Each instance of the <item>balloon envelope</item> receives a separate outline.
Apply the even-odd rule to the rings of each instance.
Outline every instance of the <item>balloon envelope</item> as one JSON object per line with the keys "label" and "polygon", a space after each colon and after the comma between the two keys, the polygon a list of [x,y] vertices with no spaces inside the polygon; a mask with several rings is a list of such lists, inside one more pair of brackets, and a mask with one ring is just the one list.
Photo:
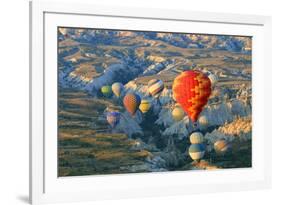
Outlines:
{"label": "balloon envelope", "polygon": [[206,128],[208,125],[208,120],[206,116],[204,115],[202,116],[200,116],[198,120],[199,124],[203,127]]}
{"label": "balloon envelope", "polygon": [[111,86],[103,86],[101,89],[102,94],[106,97],[111,97],[112,93],[112,91]]}
{"label": "balloon envelope", "polygon": [[141,100],[141,102],[139,108],[140,109],[142,113],[144,113],[148,112],[151,106],[150,102],[147,100]]}
{"label": "balloon envelope", "polygon": [[193,144],[200,144],[204,142],[204,138],[202,133],[198,132],[195,132],[191,134],[190,137],[190,142]]}
{"label": "balloon envelope", "polygon": [[214,148],[217,154],[224,154],[228,151],[230,147],[229,143],[225,140],[219,140],[214,143]]}
{"label": "balloon envelope", "polygon": [[118,112],[110,112],[108,113],[107,114],[107,120],[108,122],[113,128],[119,123],[120,119],[120,113]]}
{"label": "balloon envelope", "polygon": [[115,96],[116,95],[117,97],[121,97],[120,96],[124,88],[123,84],[118,82],[113,84],[112,85],[112,90]]}
{"label": "balloon envelope", "polygon": [[183,119],[185,115],[185,113],[182,109],[181,107],[175,107],[172,112],[173,119],[176,121],[179,121]]}
{"label": "balloon envelope", "polygon": [[194,160],[198,160],[202,159],[205,153],[205,146],[202,144],[191,144],[188,151],[189,151],[189,153],[190,157]]}
{"label": "balloon envelope", "polygon": [[148,90],[150,94],[150,95],[155,96],[159,95],[163,90],[164,88],[164,84],[162,80],[157,79],[153,79],[149,81],[148,84]]}
{"label": "balloon envelope", "polygon": [[203,108],[207,103],[209,97],[211,93],[211,83],[208,77],[206,76],[201,72],[197,71],[190,70],[188,71],[182,72],[181,74],[176,77],[173,83],[172,89],[173,91],[173,98],[180,104],[183,109],[188,115],[193,122],[197,121],[199,115]]}
{"label": "balloon envelope", "polygon": [[127,111],[132,115],[134,115],[138,108],[141,102],[141,98],[137,94],[131,93],[127,93],[129,94],[126,94],[123,100],[123,103]]}

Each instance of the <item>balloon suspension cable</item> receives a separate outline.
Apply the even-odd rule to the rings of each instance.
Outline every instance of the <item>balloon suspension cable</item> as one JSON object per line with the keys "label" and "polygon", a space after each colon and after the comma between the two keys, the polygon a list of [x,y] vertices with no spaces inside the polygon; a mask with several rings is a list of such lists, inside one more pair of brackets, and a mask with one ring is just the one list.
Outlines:
{"label": "balloon suspension cable", "polygon": [[193,127],[194,131],[197,131],[199,129],[197,121],[195,122],[193,122]]}

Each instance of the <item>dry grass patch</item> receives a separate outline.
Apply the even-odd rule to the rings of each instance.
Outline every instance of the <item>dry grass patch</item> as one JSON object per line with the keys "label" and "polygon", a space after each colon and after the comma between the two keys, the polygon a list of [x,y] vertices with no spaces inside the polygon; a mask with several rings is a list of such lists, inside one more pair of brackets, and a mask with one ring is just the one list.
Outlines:
{"label": "dry grass patch", "polygon": [[112,144],[111,142],[105,141],[100,141],[97,139],[93,137],[85,137],[87,138],[83,138],[79,139],[82,141],[80,142],[85,142],[91,144],[101,146],[111,146]]}
{"label": "dry grass patch", "polygon": [[126,135],[122,133],[97,133],[95,136],[96,139],[98,140],[102,139],[103,140],[113,140],[111,139],[115,140],[113,139],[120,140],[126,140],[128,139],[127,135]]}
{"label": "dry grass patch", "polygon": [[116,150],[107,150],[105,151],[95,152],[94,155],[97,160],[112,160],[120,158],[127,157],[127,153],[122,151]]}

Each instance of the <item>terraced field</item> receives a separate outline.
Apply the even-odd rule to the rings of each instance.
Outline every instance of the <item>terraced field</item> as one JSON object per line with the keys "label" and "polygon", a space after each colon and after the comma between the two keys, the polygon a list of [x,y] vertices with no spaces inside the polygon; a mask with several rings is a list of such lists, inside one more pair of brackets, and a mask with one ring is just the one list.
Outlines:
{"label": "terraced field", "polygon": [[58,123],[59,131],[58,142],[59,176],[67,176],[101,174],[114,173],[122,173],[135,172],[131,167],[133,166],[139,172],[147,171],[147,166],[145,166],[145,160],[153,155],[147,149],[138,149],[137,146],[139,142],[137,140],[129,139],[126,134],[112,133],[110,130],[103,114],[104,110],[108,107],[112,107],[116,109],[121,109],[120,107],[113,105],[113,103],[107,100],[95,99],[83,92],[77,91],[64,90],[60,96],[59,106],[60,110],[58,114]]}

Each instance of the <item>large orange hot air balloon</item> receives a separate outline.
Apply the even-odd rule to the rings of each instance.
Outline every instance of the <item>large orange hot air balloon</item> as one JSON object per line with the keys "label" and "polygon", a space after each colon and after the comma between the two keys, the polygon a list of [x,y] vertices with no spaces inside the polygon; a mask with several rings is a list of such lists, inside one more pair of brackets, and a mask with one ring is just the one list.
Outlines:
{"label": "large orange hot air balloon", "polygon": [[134,115],[138,108],[141,102],[141,99],[137,94],[131,93],[128,94],[127,93],[123,100],[123,103],[127,111],[132,115]]}
{"label": "large orange hot air balloon", "polygon": [[188,115],[193,122],[196,122],[200,113],[205,105],[207,104],[209,96],[210,96],[211,92],[211,83],[208,77],[201,72],[199,71],[189,70],[191,71],[187,71],[183,72],[175,78],[172,88],[173,90],[173,99],[174,99],[180,104],[183,109]]}

